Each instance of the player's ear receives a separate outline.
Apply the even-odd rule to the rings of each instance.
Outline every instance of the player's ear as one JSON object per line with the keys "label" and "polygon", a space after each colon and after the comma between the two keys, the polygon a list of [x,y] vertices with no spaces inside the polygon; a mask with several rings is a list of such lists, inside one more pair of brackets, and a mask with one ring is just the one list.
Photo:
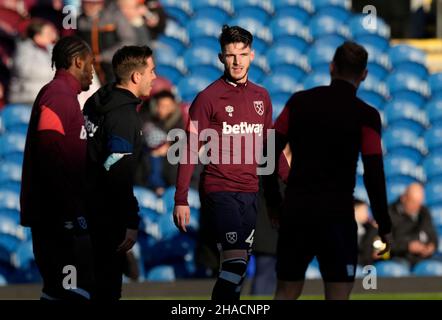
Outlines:
{"label": "player's ear", "polygon": [[336,68],[333,62],[332,61],[329,65],[329,69],[330,75],[331,75],[335,74]]}
{"label": "player's ear", "polygon": [[219,60],[223,65],[225,63],[224,56],[224,54],[223,53],[219,53],[218,56]]}
{"label": "player's ear", "polygon": [[255,57],[255,51],[253,50],[251,50],[250,55],[250,60],[253,61]]}
{"label": "player's ear", "polygon": [[80,57],[82,56],[78,55],[73,58],[73,64],[76,68],[81,69],[82,69],[82,68],[84,64],[84,60]]}
{"label": "player's ear", "polygon": [[361,77],[361,82],[365,80],[368,74],[368,70],[366,69],[365,69]]}
{"label": "player's ear", "polygon": [[131,82],[135,83],[133,84],[138,84],[139,80],[139,73],[136,71],[132,73],[131,76]]}

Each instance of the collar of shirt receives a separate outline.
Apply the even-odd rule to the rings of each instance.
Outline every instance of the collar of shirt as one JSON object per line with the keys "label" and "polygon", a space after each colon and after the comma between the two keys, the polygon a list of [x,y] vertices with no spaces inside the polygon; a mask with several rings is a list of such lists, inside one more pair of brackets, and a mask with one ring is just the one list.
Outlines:
{"label": "collar of shirt", "polygon": [[236,88],[240,88],[247,87],[248,83],[248,79],[243,83],[239,83],[239,84],[232,81],[225,75],[223,75],[222,78],[224,83],[225,83]]}
{"label": "collar of shirt", "polygon": [[345,80],[339,79],[335,79],[331,81],[331,86],[347,92],[351,92],[354,95],[356,95],[357,88],[351,83]]}
{"label": "collar of shirt", "polygon": [[62,69],[60,69],[56,71],[56,73],[54,79],[61,79],[65,81],[72,90],[74,92],[77,94],[81,93],[81,85],[78,79],[77,79],[70,73],[66,70]]}

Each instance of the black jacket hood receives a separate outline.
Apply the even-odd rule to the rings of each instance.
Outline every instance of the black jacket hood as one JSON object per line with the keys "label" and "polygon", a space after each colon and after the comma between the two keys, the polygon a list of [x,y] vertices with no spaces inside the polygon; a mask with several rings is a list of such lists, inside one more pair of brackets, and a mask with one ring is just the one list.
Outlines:
{"label": "black jacket hood", "polygon": [[95,112],[100,114],[104,114],[112,110],[125,105],[137,105],[141,103],[141,100],[128,90],[120,88],[117,88],[115,83],[111,83],[104,86],[97,91],[94,95],[92,99],[93,104],[92,108]]}

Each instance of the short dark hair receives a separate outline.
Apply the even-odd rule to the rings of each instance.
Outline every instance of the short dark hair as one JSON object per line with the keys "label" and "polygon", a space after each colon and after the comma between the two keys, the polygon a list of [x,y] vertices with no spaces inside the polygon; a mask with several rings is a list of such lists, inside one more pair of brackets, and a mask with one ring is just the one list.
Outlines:
{"label": "short dark hair", "polygon": [[33,39],[35,36],[36,35],[41,33],[45,25],[51,25],[50,23],[45,20],[37,18],[33,18],[29,24],[26,29],[26,36],[31,39]]}
{"label": "short dark hair", "polygon": [[346,41],[341,45],[337,48],[333,58],[333,61],[338,73],[343,76],[357,77],[363,73],[367,66],[368,54],[364,47],[354,42]]}
{"label": "short dark hair", "polygon": [[169,90],[162,90],[157,93],[155,93],[152,97],[155,101],[159,101],[161,99],[165,98],[169,98],[175,101],[175,95]]}
{"label": "short dark hair", "polygon": [[116,51],[112,59],[113,70],[117,83],[125,82],[129,80],[133,72],[139,70],[147,65],[147,58],[152,57],[152,50],[147,46],[125,46]]}
{"label": "short dark hair", "polygon": [[222,52],[224,50],[225,46],[231,43],[238,43],[236,42],[244,43],[245,47],[249,46],[252,47],[253,35],[248,31],[238,26],[233,26],[223,25],[221,34],[219,38],[220,47]]}
{"label": "short dark hair", "polygon": [[52,56],[52,68],[54,65],[57,70],[60,69],[68,69],[72,65],[72,61],[76,56],[80,56],[84,58],[88,53],[92,53],[90,46],[82,39],[76,36],[66,36],[68,37],[61,38],[55,45],[53,49]]}

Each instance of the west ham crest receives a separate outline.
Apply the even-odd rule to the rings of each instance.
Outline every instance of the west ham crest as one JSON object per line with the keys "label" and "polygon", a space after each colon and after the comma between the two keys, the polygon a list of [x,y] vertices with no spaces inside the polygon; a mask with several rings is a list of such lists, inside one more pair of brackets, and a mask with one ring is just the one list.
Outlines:
{"label": "west ham crest", "polygon": [[226,239],[230,244],[234,244],[237,240],[237,233],[235,232],[230,232],[226,233]]}
{"label": "west ham crest", "polygon": [[263,101],[255,101],[253,102],[255,110],[261,117],[263,115],[264,111],[264,105]]}

